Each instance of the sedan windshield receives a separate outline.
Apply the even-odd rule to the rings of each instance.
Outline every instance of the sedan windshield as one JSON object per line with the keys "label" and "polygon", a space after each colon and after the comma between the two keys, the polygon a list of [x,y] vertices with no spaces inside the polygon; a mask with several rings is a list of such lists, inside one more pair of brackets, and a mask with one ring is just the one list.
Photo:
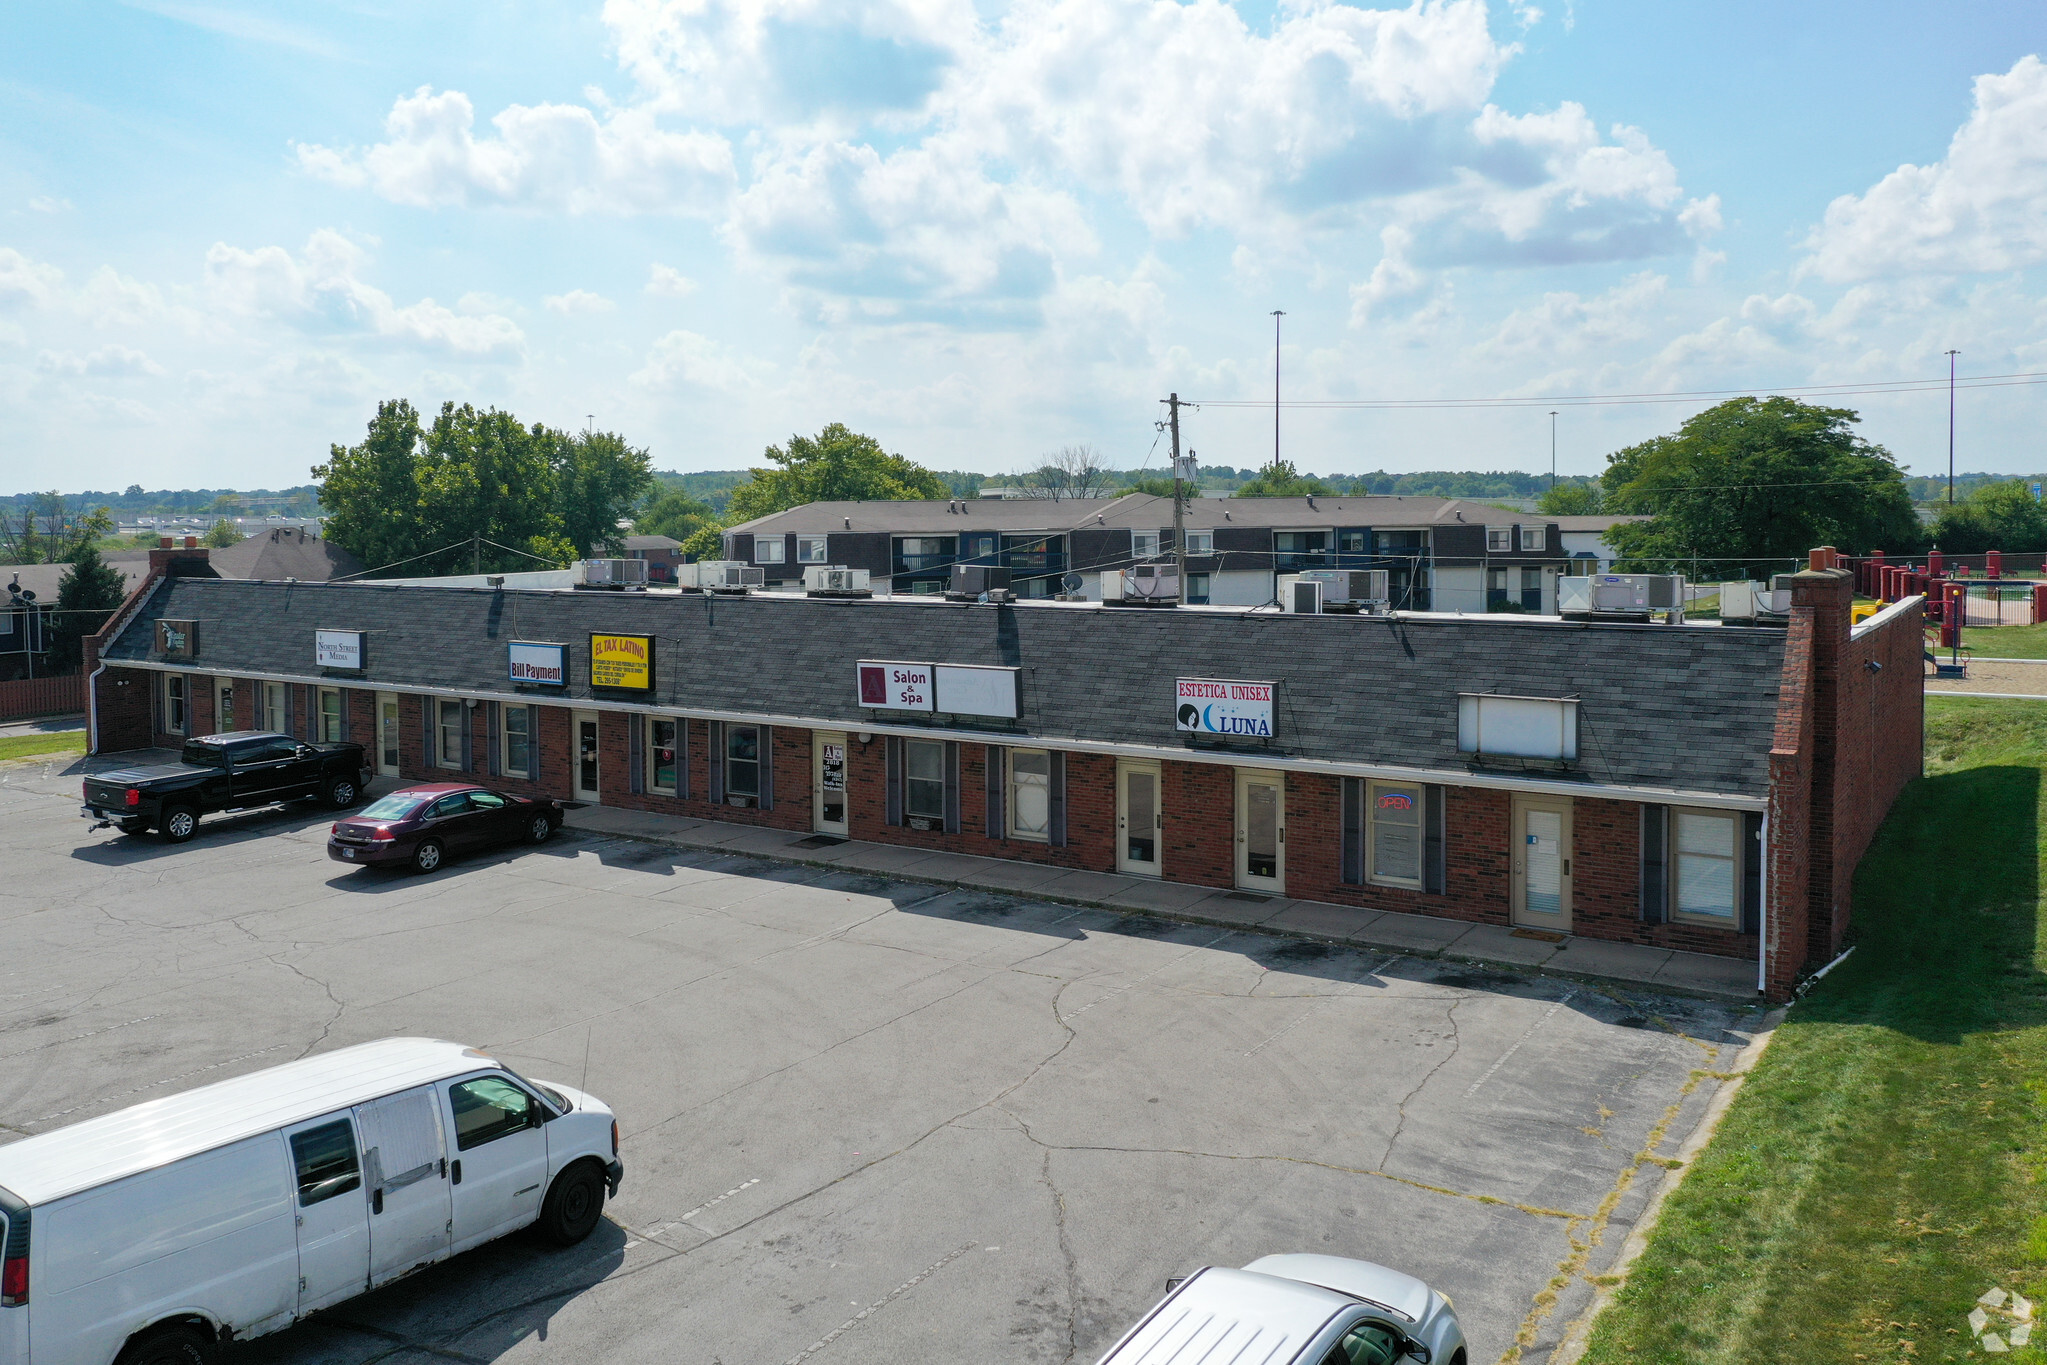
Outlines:
{"label": "sedan windshield", "polygon": [[388,820],[405,818],[417,810],[430,798],[415,794],[399,792],[389,794],[376,800],[358,812],[354,818],[375,820],[380,819]]}

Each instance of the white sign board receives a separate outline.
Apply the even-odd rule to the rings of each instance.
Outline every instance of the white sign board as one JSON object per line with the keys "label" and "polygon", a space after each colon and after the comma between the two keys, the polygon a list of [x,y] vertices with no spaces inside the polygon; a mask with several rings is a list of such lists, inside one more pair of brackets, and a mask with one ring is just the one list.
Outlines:
{"label": "white sign board", "polygon": [[508,679],[513,682],[557,686],[567,686],[566,645],[520,642],[511,642],[508,646]]}
{"label": "white sign board", "polygon": [[861,661],[857,665],[859,706],[874,708],[930,712],[935,710],[933,668],[924,663]]}
{"label": "white sign board", "polygon": [[1488,694],[1459,694],[1459,751],[1469,753],[1532,758],[1572,760],[1578,757],[1578,702],[1573,699],[1534,698]]}
{"label": "white sign board", "polygon": [[1239,737],[1272,737],[1275,683],[1182,678],[1176,681],[1175,713],[1176,727],[1181,732]]}
{"label": "white sign board", "polygon": [[363,669],[363,631],[316,630],[316,666],[323,669],[358,670]]}
{"label": "white sign board", "polygon": [[1002,667],[936,665],[936,710],[954,714],[1015,719],[1020,715],[1020,668]]}

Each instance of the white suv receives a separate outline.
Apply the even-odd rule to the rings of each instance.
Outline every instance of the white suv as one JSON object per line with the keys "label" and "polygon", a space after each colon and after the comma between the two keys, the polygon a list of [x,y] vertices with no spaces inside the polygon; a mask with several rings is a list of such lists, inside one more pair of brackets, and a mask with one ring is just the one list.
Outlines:
{"label": "white suv", "polygon": [[1365,1261],[1321,1255],[1292,1254],[1263,1257],[1243,1269],[1205,1268],[1169,1285],[1167,1296],[1101,1358],[1099,1365],[1162,1365],[1166,1362],[1222,1360],[1270,1365],[1399,1365],[1409,1358],[1424,1365],[1467,1365],[1466,1345],[1450,1299],[1411,1276]]}

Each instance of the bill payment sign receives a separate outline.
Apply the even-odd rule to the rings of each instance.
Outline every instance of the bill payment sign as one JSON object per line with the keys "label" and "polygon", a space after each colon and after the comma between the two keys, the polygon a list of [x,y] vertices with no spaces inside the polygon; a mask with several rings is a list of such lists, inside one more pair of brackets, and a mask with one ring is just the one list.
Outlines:
{"label": "bill payment sign", "polygon": [[1176,681],[1176,728],[1182,732],[1239,737],[1272,737],[1274,683],[1182,678]]}
{"label": "bill payment sign", "polygon": [[316,665],[322,669],[360,670],[363,666],[363,631],[316,630]]}
{"label": "bill payment sign", "polygon": [[509,646],[508,677],[509,681],[554,686],[567,686],[566,645],[523,642],[510,642]]}
{"label": "bill payment sign", "polygon": [[651,690],[653,667],[653,640],[652,636],[592,633],[590,637],[590,687]]}
{"label": "bill payment sign", "polygon": [[935,709],[934,671],[931,665],[922,663],[859,661],[858,666],[858,703],[864,707],[931,712]]}

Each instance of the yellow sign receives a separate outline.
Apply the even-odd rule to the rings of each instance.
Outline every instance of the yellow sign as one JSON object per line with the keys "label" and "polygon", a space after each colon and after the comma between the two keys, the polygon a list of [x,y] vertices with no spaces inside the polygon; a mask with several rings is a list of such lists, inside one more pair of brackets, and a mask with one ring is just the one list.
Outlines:
{"label": "yellow sign", "polygon": [[653,685],[653,658],[654,636],[592,633],[590,637],[590,683],[591,687],[642,690],[651,690]]}

